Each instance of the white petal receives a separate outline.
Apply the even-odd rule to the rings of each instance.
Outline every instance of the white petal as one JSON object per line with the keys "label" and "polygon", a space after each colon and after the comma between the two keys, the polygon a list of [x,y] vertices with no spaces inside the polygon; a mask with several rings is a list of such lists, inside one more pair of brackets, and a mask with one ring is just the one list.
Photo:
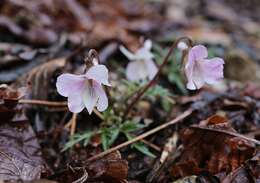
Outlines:
{"label": "white petal", "polygon": [[193,77],[193,73],[195,62],[195,60],[193,59],[195,59],[192,53],[193,52],[189,52],[188,56],[188,60],[185,66],[185,74],[188,81],[186,88],[187,86],[187,88],[192,90],[196,89],[196,86],[194,85],[192,77]]}
{"label": "white petal", "polygon": [[152,60],[154,57],[153,53],[149,50],[147,50],[147,49],[143,47],[144,48],[139,48],[141,49],[137,50],[136,55],[137,59],[135,60]]}
{"label": "white petal", "polygon": [[85,75],[64,74],[62,74],[57,78],[56,87],[59,94],[67,98],[70,93],[74,93],[79,91],[83,89],[84,87],[84,82],[86,78],[83,76]]}
{"label": "white petal", "polygon": [[93,66],[87,71],[86,76],[88,79],[92,79],[98,82],[99,83],[101,83],[108,86],[111,86],[108,81],[108,70],[105,65],[97,65]]}
{"label": "white petal", "polygon": [[98,97],[94,88],[94,87],[89,84],[87,84],[85,88],[85,89],[82,94],[83,102],[89,113],[90,114],[91,114],[93,110],[97,103]]}
{"label": "white petal", "polygon": [[74,113],[78,113],[82,111],[84,109],[84,105],[82,95],[81,93],[73,93],[69,95],[68,98],[68,107],[70,111]]}
{"label": "white petal", "polygon": [[148,41],[147,39],[144,43],[144,47],[145,49],[150,51],[152,47],[152,41],[148,39]]}
{"label": "white petal", "polygon": [[158,70],[157,66],[155,64],[152,60],[146,60],[145,62],[147,67],[148,75],[149,79],[152,80],[156,74]]}
{"label": "white petal", "polygon": [[189,90],[196,90],[197,89],[193,82],[194,81],[189,81],[186,86]]}
{"label": "white petal", "polygon": [[106,94],[104,90],[100,84],[96,83],[95,82],[94,86],[96,93],[98,97],[97,106],[98,111],[100,111],[101,112],[106,110],[108,106],[108,99]]}
{"label": "white petal", "polygon": [[135,60],[136,59],[136,55],[132,53],[127,49],[123,46],[120,46],[119,48],[122,53],[130,60]]}
{"label": "white petal", "polygon": [[187,78],[188,82],[186,87],[191,90],[200,89],[203,85],[205,83],[203,75],[203,72],[202,72],[199,64],[198,61],[194,60],[194,59],[193,55],[189,53],[187,65],[186,63],[185,68],[185,74]]}
{"label": "white petal", "polygon": [[131,62],[127,65],[126,72],[127,79],[131,81],[137,81],[146,79],[148,77],[148,73],[146,65],[144,62],[145,61],[133,61],[135,62]]}

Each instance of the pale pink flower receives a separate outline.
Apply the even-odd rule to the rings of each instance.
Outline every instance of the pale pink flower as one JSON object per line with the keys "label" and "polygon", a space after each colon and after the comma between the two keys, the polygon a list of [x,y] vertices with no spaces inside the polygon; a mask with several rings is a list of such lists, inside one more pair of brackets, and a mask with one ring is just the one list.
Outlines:
{"label": "pale pink flower", "polygon": [[127,65],[126,72],[127,79],[131,81],[135,81],[144,80],[148,78],[150,80],[154,77],[158,70],[154,62],[153,61],[154,56],[152,52],[151,53],[152,44],[151,40],[147,40],[144,42],[144,46],[139,49],[134,53],[132,53],[125,48],[126,47],[120,46],[121,53],[122,52],[131,62]]}
{"label": "pale pink flower", "polygon": [[103,65],[94,65],[85,73],[87,74],[80,75],[68,74],[68,73],[60,75],[57,79],[56,85],[58,93],[63,96],[68,98],[68,107],[71,112],[78,113],[82,111],[86,107],[90,115],[96,105],[98,111],[105,111],[108,106],[108,99],[104,90],[102,87],[102,83],[104,85],[111,86],[108,81],[108,69]]}
{"label": "pale pink flower", "polygon": [[202,45],[198,45],[193,47],[189,50],[188,56],[188,60],[185,66],[185,73],[188,81],[187,86],[187,88],[191,90],[200,89],[205,83],[209,84],[213,84],[217,82],[224,77],[223,74],[224,60],[220,58],[216,57],[211,59],[207,59],[208,55],[207,48]]}

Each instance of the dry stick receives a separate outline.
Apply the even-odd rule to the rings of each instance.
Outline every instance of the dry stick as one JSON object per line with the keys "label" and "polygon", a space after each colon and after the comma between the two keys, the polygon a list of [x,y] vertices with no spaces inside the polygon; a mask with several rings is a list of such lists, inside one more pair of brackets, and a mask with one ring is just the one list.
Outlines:
{"label": "dry stick", "polygon": [[[49,101],[43,100],[27,99],[20,99],[19,102],[21,104],[25,104],[40,105],[44,105],[54,107],[62,107],[67,106],[67,102],[59,101]],[[104,119],[101,117],[103,117],[101,113],[95,109],[93,109],[93,111],[96,115],[102,119]]]}
{"label": "dry stick", "polygon": [[123,118],[127,117],[127,116],[133,107],[143,95],[155,82],[157,78],[160,74],[162,71],[163,67],[167,64],[168,60],[171,55],[173,51],[177,46],[180,41],[183,40],[187,40],[190,47],[192,44],[192,40],[187,37],[182,37],[178,39],[173,43],[173,44],[169,50],[165,58],[164,59],[162,64],[160,65],[156,74],[150,82],[142,89],[141,90],[127,107],[125,112],[123,116],[125,117]]}
{"label": "dry stick", "polygon": [[174,119],[155,128],[136,137],[131,140],[125,142],[107,150],[97,155],[92,157],[87,160],[89,162],[96,160],[103,157],[104,156],[110,153],[120,149],[138,141],[147,137],[163,129],[164,129],[169,126],[175,124],[179,122],[191,114],[193,111],[192,109],[188,109],[180,115],[178,116]]}
{"label": "dry stick", "polygon": [[144,139],[141,139],[142,142],[148,146],[159,152],[161,152],[161,148],[158,146]]}
{"label": "dry stick", "polygon": [[238,137],[243,139],[254,143],[258,145],[260,145],[260,141],[257,140],[249,137],[247,137],[238,133],[225,130],[219,129],[210,128],[206,127],[197,126],[194,125],[190,127],[193,128],[198,129],[211,131],[216,132],[223,133],[231,136]]}
{"label": "dry stick", "polygon": [[39,105],[43,105],[57,107],[62,107],[67,106],[67,102],[50,101],[40,100],[23,99],[22,98],[21,100],[20,98],[19,103],[24,104],[28,104]]}

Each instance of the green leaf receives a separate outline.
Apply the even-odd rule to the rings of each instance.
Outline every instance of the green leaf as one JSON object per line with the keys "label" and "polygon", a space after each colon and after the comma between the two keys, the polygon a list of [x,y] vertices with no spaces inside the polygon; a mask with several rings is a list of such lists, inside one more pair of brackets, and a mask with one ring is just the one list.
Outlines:
{"label": "green leaf", "polygon": [[74,146],[76,144],[84,140],[84,141],[83,145],[86,146],[89,142],[89,141],[93,134],[93,132],[88,131],[82,134],[76,134],[70,138],[70,140],[66,143],[61,151],[63,152]]}
{"label": "green leaf", "polygon": [[119,134],[119,128],[113,127],[109,127],[111,128],[104,128],[101,130],[101,134],[102,146],[104,150],[107,150],[114,142],[117,138]]}
{"label": "green leaf", "polygon": [[170,72],[168,75],[168,79],[171,83],[176,84],[176,85],[180,91],[184,94],[187,94],[187,89],[186,91],[185,84],[183,82],[181,75],[182,74],[178,72],[180,71],[172,71],[174,72]]}
{"label": "green leaf", "polygon": [[[144,143],[140,142],[137,142],[133,144],[130,146],[136,149],[142,153],[153,158],[157,157],[152,153],[150,152],[148,148]],[[130,140],[134,138],[128,133],[124,133],[128,140]]]}
{"label": "green leaf", "polygon": [[162,106],[165,111],[170,111],[173,104],[167,100],[162,100]]}
{"label": "green leaf", "polygon": [[153,158],[157,157],[152,153],[150,152],[148,148],[145,144],[141,142],[136,142],[138,143],[135,143],[131,146],[133,147],[144,154]]}
{"label": "green leaf", "polygon": [[127,121],[121,125],[120,130],[121,131],[125,133],[133,132],[140,129],[145,127],[145,125],[135,122],[131,121]]}
{"label": "green leaf", "polygon": [[148,90],[145,95],[148,96],[158,96],[162,97],[167,96],[171,96],[170,92],[169,91],[169,90],[159,85],[157,85],[152,88],[148,89]]}

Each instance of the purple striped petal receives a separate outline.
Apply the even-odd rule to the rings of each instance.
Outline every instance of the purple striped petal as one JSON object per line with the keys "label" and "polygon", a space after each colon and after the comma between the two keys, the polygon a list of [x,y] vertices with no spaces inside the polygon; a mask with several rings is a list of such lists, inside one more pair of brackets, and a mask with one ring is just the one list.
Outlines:
{"label": "purple striped petal", "polygon": [[82,94],[83,102],[89,113],[90,114],[91,114],[93,110],[97,103],[98,99],[98,95],[97,95],[94,87],[89,84],[87,84]]}

